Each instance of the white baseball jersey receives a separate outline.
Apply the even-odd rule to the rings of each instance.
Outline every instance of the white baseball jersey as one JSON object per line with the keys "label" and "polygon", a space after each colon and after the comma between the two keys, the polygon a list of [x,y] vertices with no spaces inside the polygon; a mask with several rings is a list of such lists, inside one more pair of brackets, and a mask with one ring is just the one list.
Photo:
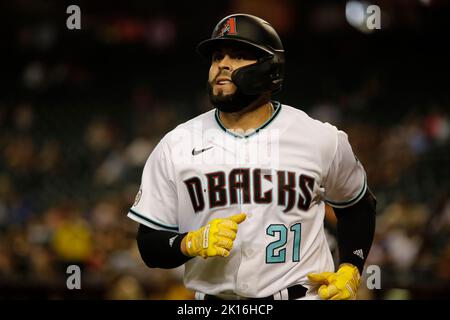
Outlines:
{"label": "white baseball jersey", "polygon": [[247,219],[239,225],[237,236],[229,256],[208,258],[195,257],[186,263],[184,280],[186,287],[207,294],[233,294],[245,297],[265,297],[298,283],[308,287],[307,274],[314,272],[335,271],[331,253],[325,237],[323,224],[326,202],[335,207],[341,208],[352,205],[361,199],[367,188],[364,168],[355,156],[344,132],[329,124],[312,119],[302,111],[273,101],[275,111],[270,119],[259,128],[248,134],[228,131],[222,124],[218,110],[211,110],[177,127],[166,135],[155,148],[148,159],[143,171],[141,187],[128,216],[132,219],[153,229],[173,231],[182,233],[198,229],[214,218],[224,218],[242,212],[247,214]]}

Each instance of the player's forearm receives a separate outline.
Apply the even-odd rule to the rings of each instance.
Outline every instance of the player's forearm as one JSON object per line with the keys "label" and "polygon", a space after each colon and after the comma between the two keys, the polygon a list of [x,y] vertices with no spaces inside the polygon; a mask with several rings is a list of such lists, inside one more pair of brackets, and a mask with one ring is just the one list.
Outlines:
{"label": "player's forearm", "polygon": [[190,258],[185,253],[185,246],[183,242],[186,234],[179,234],[174,232],[155,230],[142,225],[140,225],[137,237],[138,248],[142,258],[148,267],[153,268],[161,268],[168,269],[177,267],[187,262]]}
{"label": "player's forearm", "polygon": [[334,208],[337,218],[337,232],[340,263],[350,263],[356,266],[361,274],[362,273],[365,262],[370,250],[373,241],[375,226],[376,200],[368,188],[365,196],[357,203],[350,207],[342,209]]}

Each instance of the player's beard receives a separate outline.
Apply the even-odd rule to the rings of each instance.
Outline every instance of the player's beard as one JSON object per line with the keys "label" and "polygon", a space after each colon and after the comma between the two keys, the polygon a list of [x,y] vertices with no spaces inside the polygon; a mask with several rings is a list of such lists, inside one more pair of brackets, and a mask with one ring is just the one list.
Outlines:
{"label": "player's beard", "polygon": [[211,104],[216,107],[219,111],[227,113],[231,113],[238,112],[249,106],[261,97],[261,95],[249,95],[242,93],[237,87],[235,92],[231,94],[219,94],[215,95],[213,92],[213,88],[210,82],[208,80],[207,84],[207,88]]}

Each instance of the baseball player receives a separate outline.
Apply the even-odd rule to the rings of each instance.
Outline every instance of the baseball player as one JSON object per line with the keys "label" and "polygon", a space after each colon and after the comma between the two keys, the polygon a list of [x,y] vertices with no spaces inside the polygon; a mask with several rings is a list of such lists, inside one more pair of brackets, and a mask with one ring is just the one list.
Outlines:
{"label": "baseball player", "polygon": [[[210,61],[208,92],[213,109],[177,127],[162,138],[149,157],[143,171],[141,187],[127,216],[140,223],[137,239],[139,250],[144,261],[150,268],[173,268],[185,264],[184,284],[196,292],[196,299],[355,299],[365,261],[373,241],[376,202],[368,187],[364,168],[353,153],[346,134],[330,124],[314,120],[302,111],[271,99],[273,94],[282,88],[285,60],[282,42],[272,26],[260,18],[244,14],[235,14],[222,19],[213,30],[212,37],[198,44],[198,52]],[[325,236],[323,223],[326,203],[333,207],[337,217],[339,264],[336,269]]]}

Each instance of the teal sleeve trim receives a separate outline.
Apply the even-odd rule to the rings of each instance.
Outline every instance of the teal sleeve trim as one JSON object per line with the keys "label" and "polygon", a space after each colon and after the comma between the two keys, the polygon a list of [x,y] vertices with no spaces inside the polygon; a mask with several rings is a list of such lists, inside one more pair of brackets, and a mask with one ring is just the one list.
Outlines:
{"label": "teal sleeve trim", "polygon": [[366,177],[364,174],[364,180],[362,189],[360,191],[357,196],[348,201],[342,202],[335,202],[328,200],[324,200],[333,207],[338,208],[343,208],[351,206],[360,201],[366,192],[367,188],[367,184]]}
{"label": "teal sleeve trim", "polygon": [[178,231],[179,229],[179,227],[175,225],[169,225],[150,219],[147,217],[146,217],[132,209],[130,209],[129,212],[129,214],[136,216],[136,217],[145,221],[157,227],[167,229],[165,230],[174,231]]}

